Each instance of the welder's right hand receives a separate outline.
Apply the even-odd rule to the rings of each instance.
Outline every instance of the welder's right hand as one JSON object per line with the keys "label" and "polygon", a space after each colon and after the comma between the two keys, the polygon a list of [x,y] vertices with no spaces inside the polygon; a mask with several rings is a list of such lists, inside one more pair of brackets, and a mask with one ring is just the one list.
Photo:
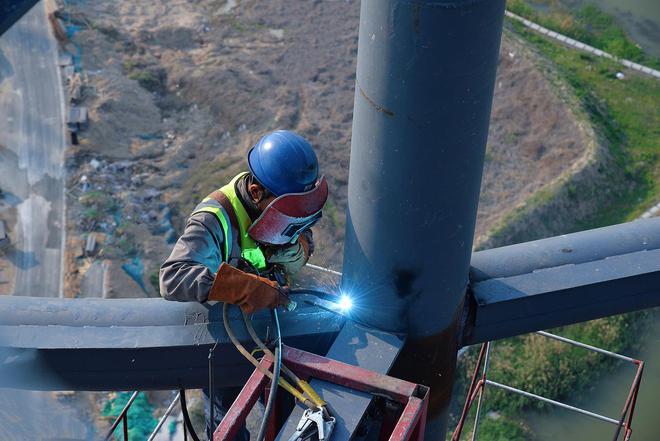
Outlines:
{"label": "welder's right hand", "polygon": [[250,314],[256,311],[267,308],[275,308],[281,305],[286,307],[290,301],[286,295],[288,288],[280,287],[277,283],[266,278],[242,271],[224,262],[219,267],[207,300],[218,301],[238,305],[245,313]]}

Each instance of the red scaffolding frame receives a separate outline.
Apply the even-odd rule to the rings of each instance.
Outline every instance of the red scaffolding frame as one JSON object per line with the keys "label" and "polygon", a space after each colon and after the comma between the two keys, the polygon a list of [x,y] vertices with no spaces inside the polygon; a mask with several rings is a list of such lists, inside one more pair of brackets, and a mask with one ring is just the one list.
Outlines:
{"label": "red scaffolding frame", "polygon": [[[495,382],[487,378],[488,371],[491,342],[487,342],[482,344],[461,415],[460,419],[451,439],[453,441],[459,441],[465,423],[472,404],[479,397],[477,412],[475,419],[475,432],[472,436],[472,441],[476,440],[476,431],[478,427],[480,410],[486,385],[496,387],[572,411],[613,424],[616,428],[613,437],[613,441],[617,441],[623,428],[623,441],[630,441],[632,434],[632,421],[644,367],[644,361],[629,357],[543,331],[538,331],[537,334],[553,339],[630,363],[636,366],[635,375],[619,418],[617,419],[598,414],[525,391]],[[484,367],[480,374],[482,363]]]}
{"label": "red scaffolding frame", "polygon": [[[387,439],[391,441],[423,440],[428,402],[429,388],[425,386],[398,379],[287,346],[283,346],[282,361],[293,371],[302,378],[308,379],[311,377],[375,395],[400,403],[404,407]],[[218,441],[234,438],[245,421],[250,411],[257,401],[261,394],[265,393],[270,380],[256,368],[220,424],[215,430],[213,440]],[[276,415],[274,411],[270,418],[266,440],[274,440],[277,434]],[[261,361],[261,366],[269,370],[274,362],[265,356]]]}

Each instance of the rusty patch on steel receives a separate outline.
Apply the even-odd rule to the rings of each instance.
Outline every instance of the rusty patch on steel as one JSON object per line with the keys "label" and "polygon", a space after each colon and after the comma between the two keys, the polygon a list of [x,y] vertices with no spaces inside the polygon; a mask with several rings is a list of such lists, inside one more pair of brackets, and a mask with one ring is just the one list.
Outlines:
{"label": "rusty patch on steel", "polygon": [[380,105],[373,100],[369,97],[366,94],[362,88],[358,85],[358,88],[361,94],[376,110],[385,114],[388,116],[392,117],[394,116],[394,112]]}
{"label": "rusty patch on steel", "polygon": [[409,339],[403,349],[389,375],[415,383],[430,387],[428,415],[429,421],[445,413],[448,409],[451,399],[458,346],[457,334],[459,329],[459,320],[462,315],[463,306],[461,302],[449,327],[435,335],[414,340]]}

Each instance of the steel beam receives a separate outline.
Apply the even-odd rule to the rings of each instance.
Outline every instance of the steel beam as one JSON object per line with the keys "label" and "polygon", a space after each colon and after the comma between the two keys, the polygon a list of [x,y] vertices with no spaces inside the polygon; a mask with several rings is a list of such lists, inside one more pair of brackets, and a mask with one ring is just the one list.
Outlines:
{"label": "steel beam", "polygon": [[457,344],[457,331],[463,308],[476,215],[504,10],[504,0],[413,0],[362,0],[361,7],[357,70],[348,191],[348,214],[346,227],[342,290],[354,298],[355,310],[360,320],[381,329],[408,332],[409,340],[392,375],[431,387],[429,439],[444,437],[447,407],[450,401]]}
{"label": "steel beam", "polygon": [[471,271],[471,295],[474,300],[463,344],[472,344],[656,306],[660,306],[660,218],[638,221],[474,253]]}
{"label": "steel beam", "polygon": [[[382,374],[386,374],[396,359],[405,341],[401,336],[366,328],[349,321],[340,332],[326,356],[330,359],[347,363]],[[368,393],[359,391],[338,384],[317,379],[313,379],[310,384],[328,404],[337,420],[337,424],[332,436],[332,441],[348,441],[362,420],[372,400],[372,395]],[[293,434],[305,408],[299,402],[278,434],[277,440],[288,440]]]}
{"label": "steel beam", "polygon": [[[219,386],[241,386],[252,371],[252,366],[242,358],[228,339],[222,324],[221,305],[170,302],[160,299],[54,299],[0,296],[0,386],[36,390],[148,390],[204,387],[208,378],[208,351],[217,340],[215,384]],[[281,314],[281,323],[285,343],[323,355],[343,325],[343,317],[304,304],[297,312]],[[232,308],[233,327],[239,339],[245,342],[251,342],[236,308]],[[264,337],[270,321],[268,314],[258,313],[252,318],[258,332]]]}
{"label": "steel beam", "polygon": [[487,280],[530,273],[534,271],[571,264],[578,264],[605,259],[609,257],[631,253],[643,250],[651,250],[660,248],[660,217],[658,217],[599,228],[502,247],[476,252],[472,254],[470,273],[470,283],[473,284]]}
{"label": "steel beam", "polygon": [[4,1],[0,2],[0,36],[6,32],[9,28],[32,8],[40,0],[14,0],[10,1]]}

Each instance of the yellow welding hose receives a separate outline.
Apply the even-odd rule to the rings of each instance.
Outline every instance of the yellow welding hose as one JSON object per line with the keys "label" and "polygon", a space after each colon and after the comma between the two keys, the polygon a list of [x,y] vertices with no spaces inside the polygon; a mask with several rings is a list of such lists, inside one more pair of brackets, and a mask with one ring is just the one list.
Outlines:
{"label": "yellow welding hose", "polygon": [[[253,357],[247,349],[238,341],[229,324],[228,313],[228,303],[223,304],[223,324],[230,339],[239,352],[259,370],[264,375],[273,381],[273,374],[267,369],[262,366],[257,359]],[[293,395],[297,399],[311,409],[317,409],[319,406],[299,391],[283,378],[280,378],[278,384],[284,389]],[[270,356],[273,356],[271,352]]]}
{"label": "yellow welding hose", "polygon": [[297,384],[309,397],[313,403],[319,407],[323,407],[327,404],[318,394],[311,386],[308,382],[304,380],[298,379]]}
{"label": "yellow welding hose", "polygon": [[[300,379],[294,372],[289,369],[282,363],[281,368],[282,372],[293,382],[308,395],[309,399],[314,403],[316,407],[322,407],[326,405],[326,403],[310,385],[307,381]],[[270,350],[260,338],[256,332],[248,315],[243,312],[243,316],[246,328],[252,339],[263,352],[273,358],[274,354]]]}

